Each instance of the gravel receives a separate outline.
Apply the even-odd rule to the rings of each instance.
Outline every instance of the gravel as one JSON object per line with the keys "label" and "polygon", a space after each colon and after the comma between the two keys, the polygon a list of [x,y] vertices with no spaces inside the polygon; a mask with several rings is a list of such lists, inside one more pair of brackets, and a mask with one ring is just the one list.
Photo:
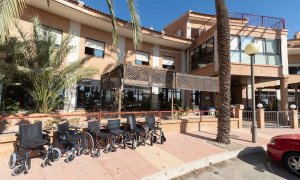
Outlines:
{"label": "gravel", "polygon": [[231,142],[231,144],[225,144],[217,142],[213,140],[208,140],[207,143],[211,144],[220,148],[224,149],[228,151],[233,151],[247,148],[248,147],[234,142]]}

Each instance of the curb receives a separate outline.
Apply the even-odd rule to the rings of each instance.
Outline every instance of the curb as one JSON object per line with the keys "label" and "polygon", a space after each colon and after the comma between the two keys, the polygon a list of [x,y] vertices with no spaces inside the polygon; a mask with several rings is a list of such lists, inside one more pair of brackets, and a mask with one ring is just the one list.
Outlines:
{"label": "curb", "polygon": [[184,164],[180,166],[176,167],[166,170],[164,170],[146,177],[140,178],[143,180],[154,180],[171,179],[188,173],[195,170],[203,168],[212,164],[214,164],[227,160],[234,158],[243,156],[256,153],[263,152],[267,149],[265,144],[261,146],[255,147],[250,147],[243,149],[234,151],[230,151],[218,154],[213,155],[197,160]]}

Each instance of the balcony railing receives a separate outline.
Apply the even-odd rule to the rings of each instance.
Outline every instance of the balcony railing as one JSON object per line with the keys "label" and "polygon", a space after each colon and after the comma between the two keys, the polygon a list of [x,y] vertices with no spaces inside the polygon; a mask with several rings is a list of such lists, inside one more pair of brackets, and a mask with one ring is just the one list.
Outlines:
{"label": "balcony railing", "polygon": [[234,23],[239,23],[244,24],[248,26],[255,26],[260,27],[269,28],[277,30],[281,30],[285,29],[285,21],[283,18],[279,18],[266,16],[250,14],[233,12],[231,12],[230,11],[229,16]]}

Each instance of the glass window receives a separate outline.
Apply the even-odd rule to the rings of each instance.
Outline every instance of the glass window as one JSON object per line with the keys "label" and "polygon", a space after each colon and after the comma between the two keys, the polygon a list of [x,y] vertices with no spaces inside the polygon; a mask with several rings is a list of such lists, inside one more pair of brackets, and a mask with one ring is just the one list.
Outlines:
{"label": "glass window", "polygon": [[241,50],[244,51],[246,46],[250,43],[252,43],[254,39],[253,37],[249,37],[241,36]]}
{"label": "glass window", "polygon": [[251,59],[250,56],[243,52],[241,52],[241,63],[251,64],[249,63],[251,63]]}
{"label": "glass window", "polygon": [[163,68],[170,69],[175,69],[175,58],[174,57],[164,56],[163,58],[163,62],[162,65],[163,63]]}
{"label": "glass window", "polygon": [[289,67],[289,74],[300,74],[300,65],[297,67]]}
{"label": "glass window", "polygon": [[135,64],[138,65],[149,65],[149,54],[145,52],[137,51],[136,54]]}
{"label": "glass window", "polygon": [[259,49],[259,53],[264,53],[264,39],[255,39],[255,43],[258,45]]}
{"label": "glass window", "polygon": [[239,37],[237,36],[231,36],[230,39],[230,50],[237,51],[239,51]]}
{"label": "glass window", "polygon": [[240,52],[231,51],[230,56],[231,63],[232,62],[240,63]]}
{"label": "glass window", "polygon": [[266,53],[270,53],[275,54],[277,53],[277,44],[276,40],[266,40]]}
{"label": "glass window", "polygon": [[59,46],[60,45],[61,45],[63,33],[63,31],[61,30],[50,27],[44,26],[40,26],[42,27],[37,29],[37,33],[40,39],[40,40],[45,39],[47,40],[49,38],[53,38],[54,43]]}
{"label": "glass window", "polygon": [[267,56],[263,54],[259,54],[255,55],[255,64],[261,64],[266,65],[267,63]]}
{"label": "glass window", "polygon": [[207,41],[207,53],[212,53],[214,50],[214,40],[212,37],[211,39]]}
{"label": "glass window", "polygon": [[281,65],[280,56],[278,55],[268,55],[268,59],[269,65],[279,65],[277,66]]}
{"label": "glass window", "polygon": [[103,58],[104,56],[104,54],[105,44],[102,42],[89,39],[86,39],[85,48],[85,54],[91,55],[97,57]]}

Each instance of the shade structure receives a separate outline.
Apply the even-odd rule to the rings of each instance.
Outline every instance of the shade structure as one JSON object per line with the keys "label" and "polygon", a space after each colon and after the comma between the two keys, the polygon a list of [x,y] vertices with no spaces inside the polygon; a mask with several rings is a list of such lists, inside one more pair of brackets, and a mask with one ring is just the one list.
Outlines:
{"label": "shade structure", "polygon": [[121,88],[122,85],[126,85],[142,87],[150,88],[151,87],[168,88],[172,89],[193,90],[215,92],[219,92],[219,79],[216,77],[211,77],[192,75],[180,73],[171,70],[167,70],[151,68],[147,66],[136,66],[132,65],[122,64],[114,69],[110,72],[102,75],[101,78],[101,85],[103,90],[117,89]]}

